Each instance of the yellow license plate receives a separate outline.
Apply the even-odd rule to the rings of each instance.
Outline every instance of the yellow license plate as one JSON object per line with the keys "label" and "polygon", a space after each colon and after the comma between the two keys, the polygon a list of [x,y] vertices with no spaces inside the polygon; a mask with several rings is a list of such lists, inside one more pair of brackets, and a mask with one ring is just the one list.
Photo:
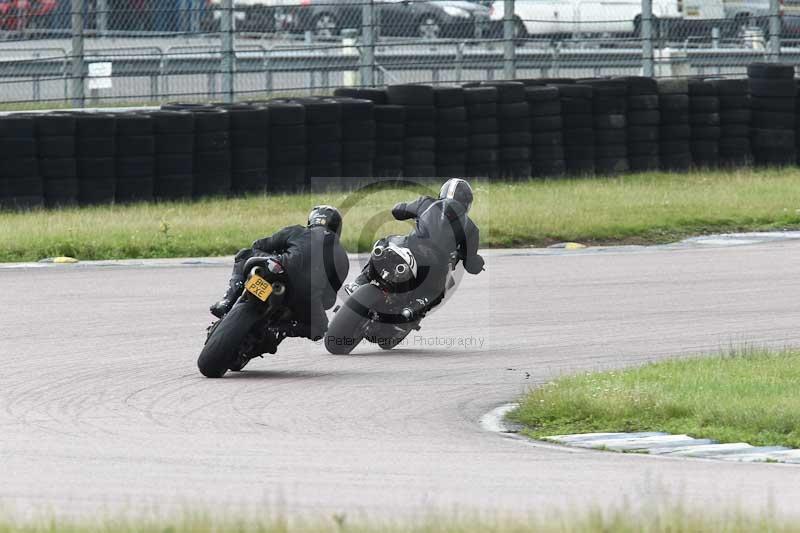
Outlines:
{"label": "yellow license plate", "polygon": [[694,17],[699,16],[700,12],[699,13],[699,8],[694,7],[691,7],[687,8],[687,15],[690,16]]}
{"label": "yellow license plate", "polygon": [[271,284],[264,279],[257,275],[252,275],[245,285],[245,289],[256,297],[265,302],[271,294],[273,290]]}

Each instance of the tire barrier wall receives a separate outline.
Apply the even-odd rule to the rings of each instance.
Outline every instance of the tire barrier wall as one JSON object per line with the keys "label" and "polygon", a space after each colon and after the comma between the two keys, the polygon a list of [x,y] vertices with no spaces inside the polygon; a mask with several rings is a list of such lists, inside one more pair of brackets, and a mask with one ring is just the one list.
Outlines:
{"label": "tire barrier wall", "polygon": [[693,168],[727,168],[754,165],[782,166],[798,164],[797,80],[792,66],[758,63],[749,65],[747,79],[655,79],[639,77],[596,79],[529,79],[472,83],[462,86],[397,85],[381,89],[337,89],[333,96],[267,100],[233,104],[166,104],[158,111],[20,113],[0,117],[0,205],[7,207],[62,206],[181,199],[257,192],[282,193],[327,189],[351,189],[381,178],[444,178],[458,176],[498,179],[606,175],[655,170],[683,172]]}

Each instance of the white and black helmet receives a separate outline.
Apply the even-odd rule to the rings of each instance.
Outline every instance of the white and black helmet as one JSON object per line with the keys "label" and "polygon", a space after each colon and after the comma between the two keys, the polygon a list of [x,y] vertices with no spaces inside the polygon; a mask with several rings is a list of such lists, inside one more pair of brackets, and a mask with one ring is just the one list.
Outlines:
{"label": "white and black helmet", "polygon": [[471,187],[466,180],[458,178],[453,178],[445,182],[440,191],[439,199],[449,199],[454,200],[462,204],[468,213],[470,209],[473,201],[473,192]]}
{"label": "white and black helmet", "polygon": [[343,219],[341,214],[337,208],[329,205],[320,205],[314,207],[309,214],[308,219],[308,226],[324,226],[336,234],[341,235]]}

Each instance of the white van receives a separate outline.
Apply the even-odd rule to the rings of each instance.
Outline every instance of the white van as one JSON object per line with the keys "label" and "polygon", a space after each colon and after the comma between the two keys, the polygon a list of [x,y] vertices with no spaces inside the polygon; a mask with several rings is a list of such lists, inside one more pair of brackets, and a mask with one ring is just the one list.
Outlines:
{"label": "white van", "polygon": [[[640,34],[641,0],[515,0],[515,37],[590,34]],[[664,20],[674,29],[675,23],[696,20],[722,19],[725,15],[722,0],[653,0],[652,8],[656,24],[661,27]],[[504,17],[504,0],[495,0],[492,5],[491,20],[502,21]]]}

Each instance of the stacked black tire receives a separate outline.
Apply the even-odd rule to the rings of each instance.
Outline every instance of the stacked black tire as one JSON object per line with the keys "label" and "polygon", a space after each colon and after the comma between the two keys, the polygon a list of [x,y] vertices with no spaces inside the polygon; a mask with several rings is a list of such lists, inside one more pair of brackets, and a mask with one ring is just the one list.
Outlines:
{"label": "stacked black tire", "polygon": [[404,162],[403,175],[410,178],[433,178],[436,174],[436,112],[434,91],[432,87],[427,85],[398,85],[388,87],[387,92],[389,104],[404,106],[406,111],[404,148],[403,157]]}
{"label": "stacked black tire", "polygon": [[384,104],[374,106],[374,114],[376,125],[376,149],[374,165],[374,175],[377,177],[398,178],[403,176],[406,111],[403,106]]}
{"label": "stacked black tire", "polygon": [[612,175],[623,173],[629,170],[627,139],[627,84],[621,80],[583,80],[578,83],[593,86],[593,98],[592,102],[595,149],[595,170],[597,174]]}
{"label": "stacked black tire", "polygon": [[[796,117],[795,138],[797,145],[797,156],[798,158],[797,163],[800,164],[800,106],[796,106]],[[797,97],[800,98],[800,78],[794,80],[797,84]]]}
{"label": "stacked black tire", "polygon": [[156,181],[154,189],[155,197],[161,199],[182,199],[191,198],[194,193],[194,157],[195,135],[195,115],[187,111],[173,111],[164,110],[151,113],[154,123],[154,133],[156,141]]}
{"label": "stacked black tire", "polygon": [[229,139],[231,158],[231,191],[239,194],[253,192],[258,193],[266,191],[268,186],[268,176],[269,154],[268,150],[269,138],[269,111],[265,107],[245,104],[233,104],[222,106],[228,113],[230,128]]}
{"label": "stacked black tire", "polygon": [[115,201],[116,193],[116,118],[113,114],[97,113],[76,113],[76,140],[77,170],[79,186],[79,202],[84,205],[108,204]]}
{"label": "stacked black tire", "polygon": [[34,207],[42,204],[44,190],[37,157],[36,126],[33,115],[9,115],[0,117],[0,207],[21,208]]}
{"label": "stacked black tire", "polygon": [[719,148],[721,132],[720,128],[719,99],[716,88],[711,81],[696,79],[690,79],[688,83],[689,91],[692,159],[694,166],[702,168],[715,168],[719,166]]}
{"label": "stacked black tire", "polygon": [[47,206],[65,206],[77,204],[79,192],[76,157],[76,118],[73,114],[65,113],[49,113],[36,116],[36,130],[38,147],[39,169],[44,185],[44,199]]}
{"label": "stacked black tire", "polygon": [[230,115],[226,110],[209,106],[208,108],[200,108],[193,110],[195,117],[194,197],[203,197],[228,194],[231,190],[232,184],[232,159],[230,137]]}
{"label": "stacked black tire", "polygon": [[388,105],[388,99],[387,90],[383,88],[337,88],[334,92],[334,97],[360,99],[372,101],[375,105]]}
{"label": "stacked black tire", "polygon": [[465,86],[464,91],[465,103],[469,125],[468,150],[466,166],[467,176],[488,178],[498,176],[499,147],[500,140],[497,113],[498,90],[494,87],[486,86],[479,86],[469,87]]}
{"label": "stacked black tire", "polygon": [[342,165],[341,182],[345,189],[354,189],[369,183],[372,179],[376,147],[375,138],[376,130],[374,114],[374,104],[371,100],[352,98],[339,98],[342,116]]}
{"label": "stacked black tire", "polygon": [[661,119],[659,145],[660,168],[666,171],[688,171],[692,164],[689,92],[687,79],[664,79],[657,81],[660,113]]}
{"label": "stacked black tire", "polygon": [[383,88],[341,88],[334,92],[334,96],[373,101],[374,106],[373,113],[375,124],[375,157],[373,163],[373,175],[377,178],[398,178],[403,176],[403,162],[406,115],[405,107],[400,105],[390,105],[387,90]]}
{"label": "stacked black tire", "polygon": [[497,112],[499,131],[499,148],[498,177],[509,179],[526,179],[532,175],[531,156],[532,135],[530,129],[530,115],[528,103],[525,95],[525,86],[520,82],[508,81],[510,82],[485,82],[485,84],[496,87],[498,92]]}
{"label": "stacked black tire", "polygon": [[115,196],[117,202],[123,203],[153,200],[155,187],[155,150],[154,119],[150,114],[142,113],[122,113],[117,115],[116,136],[116,168],[117,182]]}
{"label": "stacked black tire", "polygon": [[268,192],[296,192],[305,188],[307,172],[306,163],[308,159],[305,108],[301,103],[278,100],[265,103],[269,113],[269,177],[267,186]]}
{"label": "stacked black tire", "polygon": [[797,158],[797,151],[794,118],[796,109],[797,93],[793,66],[764,63],[756,63],[748,66],[748,75],[752,109],[751,138],[754,159],[756,164],[774,166],[795,165]]}
{"label": "stacked black tire", "polygon": [[327,98],[305,98],[296,101],[305,107],[306,130],[308,159],[307,172],[308,184],[312,190],[328,190],[337,186],[342,174],[342,106],[338,100]]}
{"label": "stacked black tire", "polygon": [[436,176],[444,178],[465,176],[466,172],[467,151],[469,140],[469,126],[463,88],[454,86],[440,86],[434,88],[434,94],[436,110]]}
{"label": "stacked black tire", "polygon": [[720,106],[720,133],[719,156],[720,166],[728,168],[750,165],[752,161],[752,155],[750,137],[751,110],[747,79],[718,79],[710,81],[717,90]]}
{"label": "stacked black tire", "polygon": [[585,176],[594,174],[595,168],[595,139],[593,125],[593,100],[594,90],[590,85],[580,84],[556,84],[559,93],[562,116],[565,160],[567,174],[573,176]]}
{"label": "stacked black tire", "polygon": [[558,176],[566,173],[566,165],[564,157],[563,120],[559,89],[555,87],[545,86],[527,86],[524,91],[529,110],[530,118],[531,148],[531,176],[538,177]]}
{"label": "stacked black tire", "polygon": [[658,171],[660,162],[659,155],[659,148],[660,118],[658,88],[655,79],[644,77],[626,77],[620,79],[627,84],[627,143],[629,167],[632,172]]}

